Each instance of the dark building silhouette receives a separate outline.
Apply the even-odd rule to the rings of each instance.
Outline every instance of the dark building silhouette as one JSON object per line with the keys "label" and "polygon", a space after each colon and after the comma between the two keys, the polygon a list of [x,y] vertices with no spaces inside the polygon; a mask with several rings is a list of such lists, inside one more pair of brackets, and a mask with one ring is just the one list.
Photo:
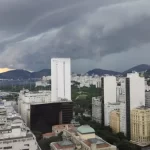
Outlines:
{"label": "dark building silhouette", "polygon": [[32,131],[39,131],[43,133],[50,132],[52,131],[52,127],[53,125],[62,124],[67,124],[71,122],[73,115],[73,103],[71,102],[61,102],[57,103],[57,102],[55,103],[41,104],[35,105],[31,105],[30,112],[30,127]]}

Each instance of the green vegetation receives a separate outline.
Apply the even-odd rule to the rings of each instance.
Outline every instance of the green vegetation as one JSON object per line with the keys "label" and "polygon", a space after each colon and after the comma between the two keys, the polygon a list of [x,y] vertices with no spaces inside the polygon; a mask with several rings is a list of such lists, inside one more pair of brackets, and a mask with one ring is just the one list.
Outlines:
{"label": "green vegetation", "polygon": [[84,111],[85,112],[86,111],[91,112],[92,107],[91,103],[92,105],[92,97],[96,97],[101,95],[102,89],[100,88],[96,88],[95,86],[91,85],[89,88],[87,87],[78,88],[78,82],[74,82],[76,83],[72,85],[72,98],[74,105],[74,111],[76,115],[79,113],[82,115]]}

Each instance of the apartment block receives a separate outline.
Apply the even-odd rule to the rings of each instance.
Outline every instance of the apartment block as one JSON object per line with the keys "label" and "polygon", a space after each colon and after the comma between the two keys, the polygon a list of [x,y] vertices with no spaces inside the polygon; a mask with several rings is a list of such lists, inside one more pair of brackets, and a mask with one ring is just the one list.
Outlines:
{"label": "apartment block", "polygon": [[10,104],[9,106],[7,102],[1,102],[0,105],[0,142],[0,149],[3,150],[7,149],[12,150],[41,150],[36,141],[36,139],[32,132],[30,130],[26,125],[19,114],[16,113],[16,112]]}
{"label": "apartment block", "polygon": [[131,138],[132,142],[136,144],[141,146],[142,147],[149,145],[150,145],[150,108],[144,107],[146,106],[142,106],[137,108],[136,108],[131,111]]}

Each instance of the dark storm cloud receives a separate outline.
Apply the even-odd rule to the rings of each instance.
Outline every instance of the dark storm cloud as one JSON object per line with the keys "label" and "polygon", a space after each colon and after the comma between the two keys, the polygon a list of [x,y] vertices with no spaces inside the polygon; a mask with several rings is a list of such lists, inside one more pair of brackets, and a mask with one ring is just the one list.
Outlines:
{"label": "dark storm cloud", "polygon": [[150,39],[150,9],[149,11],[150,4],[150,0],[77,0],[79,1],[71,0],[7,0],[0,0],[0,61],[1,67],[8,67],[32,69],[32,70],[44,68],[49,66],[50,57],[70,57],[76,60],[92,59],[92,58],[100,60],[102,58],[108,55],[124,51],[128,51],[132,48],[137,48],[138,50],[139,45],[143,45],[149,43]]}

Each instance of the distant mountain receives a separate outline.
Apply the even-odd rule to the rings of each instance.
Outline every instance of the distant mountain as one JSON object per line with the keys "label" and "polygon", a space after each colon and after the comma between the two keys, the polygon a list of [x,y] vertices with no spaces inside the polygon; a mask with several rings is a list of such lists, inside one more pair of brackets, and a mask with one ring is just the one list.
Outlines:
{"label": "distant mountain", "polygon": [[17,69],[19,70],[13,70],[6,72],[0,74],[0,77],[3,79],[26,79],[30,78],[31,74],[29,71],[23,70]]}
{"label": "distant mountain", "polygon": [[111,75],[117,75],[121,74],[121,73],[114,71],[108,70],[98,69],[94,69],[87,72],[88,75],[94,75],[92,74],[96,75],[99,75],[100,76],[108,74]]}
{"label": "distant mountain", "polygon": [[42,78],[44,76],[50,76],[51,74],[51,70],[49,69],[43,69],[43,70],[36,72],[32,72],[31,77],[32,78]]}
{"label": "distant mountain", "polygon": [[44,76],[48,76],[52,75],[49,73],[51,73],[50,69],[44,69],[40,71],[36,72],[30,72],[25,70],[21,70],[19,69],[17,70],[13,70],[6,72],[0,74],[0,78],[3,79],[28,79],[33,78],[31,79],[36,78],[42,78]]}
{"label": "distant mountain", "polygon": [[[50,76],[51,74],[51,70],[49,69],[44,69],[40,71],[34,72],[30,72],[26,70],[16,69],[18,70],[11,70],[7,72],[1,73],[0,74],[0,79],[29,79],[42,78],[44,76]],[[150,65],[145,64],[141,64],[141,65],[136,66],[130,69],[125,71],[122,73],[114,71],[101,69],[94,69],[87,72],[88,75],[93,75],[93,74],[101,76],[104,75],[108,74],[109,75],[124,75],[133,71],[140,72],[146,71],[147,69],[147,75],[150,76]]]}
{"label": "distant mountain", "polygon": [[136,66],[125,71],[122,73],[125,74],[130,73],[134,71],[138,72],[142,72],[150,69],[150,65],[145,64],[141,64],[141,65]]}

